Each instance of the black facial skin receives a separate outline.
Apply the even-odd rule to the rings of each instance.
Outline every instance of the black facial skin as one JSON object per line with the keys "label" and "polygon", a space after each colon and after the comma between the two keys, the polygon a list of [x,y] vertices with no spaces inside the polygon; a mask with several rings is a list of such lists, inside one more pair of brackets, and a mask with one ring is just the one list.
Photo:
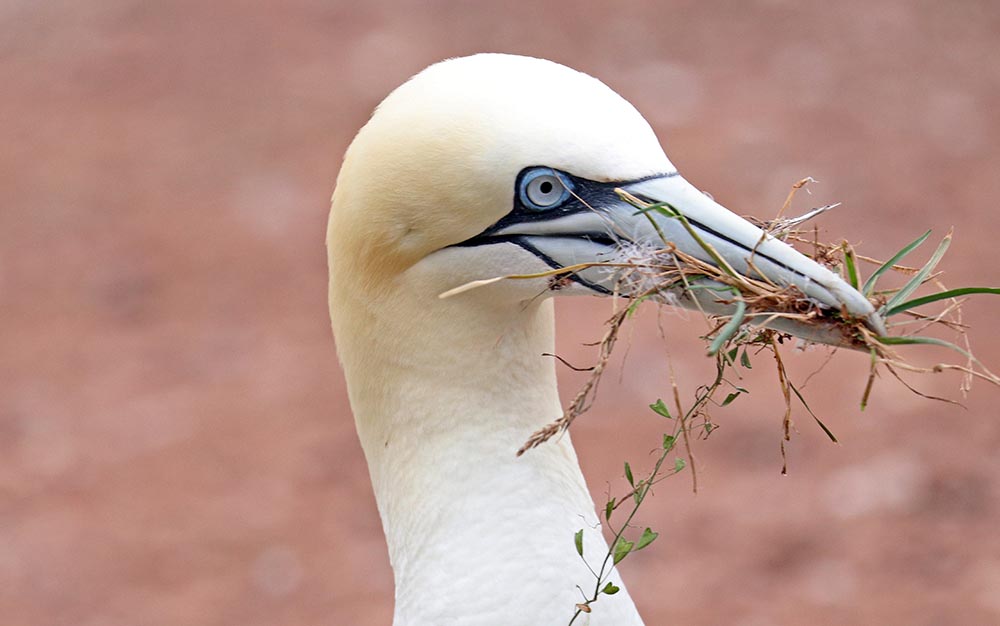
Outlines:
{"label": "black facial skin", "polygon": [[[531,244],[527,236],[514,234],[498,235],[493,234],[514,224],[547,221],[586,211],[599,210],[603,207],[620,203],[620,199],[614,189],[653,178],[677,175],[677,173],[662,174],[625,181],[597,182],[558,170],[551,170],[568,182],[569,195],[562,203],[545,209],[539,209],[527,206],[522,202],[520,191],[525,174],[543,166],[531,166],[522,170],[516,178],[511,211],[497,222],[478,235],[454,246],[467,247],[503,243],[512,243],[532,253],[554,270],[564,267]],[[577,238],[612,247],[618,245],[619,240],[606,231],[599,232],[563,233],[554,236]],[[575,273],[570,273],[567,278],[601,294],[610,295],[611,291],[604,287],[590,283]]]}
{"label": "black facial skin", "polygon": [[[547,167],[564,180],[570,194],[560,203],[543,209],[527,206],[522,202],[520,190],[526,174],[543,166],[532,166],[522,170],[516,178],[511,211],[497,222],[478,235],[454,246],[465,247],[502,243],[512,243],[532,253],[553,269],[562,269],[563,266],[531,244],[530,238],[542,235],[493,234],[515,224],[547,221],[586,211],[600,211],[606,207],[623,204],[615,190],[647,180],[677,176],[677,171],[629,180],[605,182],[599,182],[575,176],[569,173]],[[704,235],[710,235],[743,250],[749,254],[764,258],[790,272],[805,276],[800,272],[758,250],[754,250],[724,234],[688,217],[688,222]],[[596,232],[568,232],[549,235],[554,237],[577,238],[613,248],[622,242],[622,238],[604,230]],[[611,291],[602,286],[591,283],[574,272],[567,274],[568,278],[598,293],[610,295]],[[650,203],[657,203],[656,199],[639,197]]]}

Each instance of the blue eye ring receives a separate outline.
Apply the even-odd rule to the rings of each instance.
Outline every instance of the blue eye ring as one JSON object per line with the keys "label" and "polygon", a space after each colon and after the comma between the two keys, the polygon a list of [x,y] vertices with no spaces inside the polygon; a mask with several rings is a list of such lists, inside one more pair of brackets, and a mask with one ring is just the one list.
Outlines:
{"label": "blue eye ring", "polygon": [[527,171],[522,175],[519,187],[519,198],[522,204],[527,208],[538,211],[545,211],[557,207],[565,202],[570,195],[572,184],[567,177],[552,168],[544,167],[536,167]]}

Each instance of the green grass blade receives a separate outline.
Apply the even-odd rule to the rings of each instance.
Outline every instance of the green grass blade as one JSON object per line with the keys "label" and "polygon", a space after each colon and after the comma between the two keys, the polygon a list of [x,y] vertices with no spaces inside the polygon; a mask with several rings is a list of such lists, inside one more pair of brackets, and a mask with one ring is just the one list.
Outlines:
{"label": "green grass blade", "polygon": [[951,240],[950,232],[941,242],[927,263],[907,282],[905,286],[896,293],[886,304],[882,309],[883,316],[885,316],[885,312],[892,309],[903,302],[922,284],[935,268],[949,247]]}
{"label": "green grass blade", "polygon": [[898,336],[896,337],[878,337],[876,338],[880,343],[888,345],[907,345],[914,344],[933,345],[948,348],[979,364],[978,360],[966,350],[948,341],[932,337],[916,336]]}
{"label": "green grass blade", "polygon": [[703,239],[681,212],[671,205],[665,207],[657,208],[657,212],[665,216],[678,220],[686,231],[695,241],[710,257],[718,268],[728,275],[739,280],[742,276],[734,270],[731,266],[715,249]]}
{"label": "green grass blade", "polygon": [[631,318],[635,313],[640,305],[644,302],[651,297],[651,293],[650,295],[645,295],[634,299],[630,304],[627,311],[626,316]]}
{"label": "green grass blade", "polygon": [[857,269],[857,265],[853,248],[845,241],[842,245],[848,281],[851,286],[856,290],[860,288],[859,276]]}
{"label": "green grass blade", "polygon": [[629,204],[639,209],[636,215],[644,214],[665,244],[669,243],[659,225],[650,214],[651,210],[670,218],[678,220],[689,235],[712,260],[717,267],[724,273],[735,279],[742,285],[746,285],[744,276],[734,270],[727,260],[718,253],[713,246],[704,240],[694,228],[684,214],[672,205],[666,202],[660,202],[649,205],[643,206],[640,201],[623,190],[617,189],[616,193]]}
{"label": "green grass blade", "polygon": [[1000,385],[1000,379],[994,374],[978,359],[968,351],[950,342],[936,338],[920,336],[910,336],[906,337],[877,337],[876,340],[886,345],[917,344],[933,345],[947,348],[956,352],[968,358],[970,362],[976,365],[982,369],[984,377],[994,383]]}
{"label": "green grass blade", "polygon": [[712,356],[716,355],[729,339],[734,335],[745,320],[746,304],[742,299],[737,299],[735,303],[736,309],[732,317],[720,331],[718,335],[712,342],[709,348],[708,355]]}
{"label": "green grass blade", "polygon": [[977,294],[993,294],[1000,295],[1000,288],[974,287],[954,289],[913,299],[895,306],[885,312],[886,317],[914,308],[945,299],[959,297],[964,295]]}
{"label": "green grass blade", "polygon": [[877,269],[865,283],[863,287],[862,292],[866,297],[871,295],[874,290],[877,279],[884,273],[890,269],[904,257],[924,242],[930,235],[932,231],[929,230],[903,248],[891,258]]}

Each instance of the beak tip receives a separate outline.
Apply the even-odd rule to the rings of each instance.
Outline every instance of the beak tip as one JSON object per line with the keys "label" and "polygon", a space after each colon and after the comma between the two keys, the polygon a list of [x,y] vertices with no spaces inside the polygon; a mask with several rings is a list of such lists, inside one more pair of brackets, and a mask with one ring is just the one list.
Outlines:
{"label": "beak tip", "polygon": [[877,334],[876,335],[881,337],[888,335],[888,332],[883,319],[878,313],[877,311],[872,311],[865,319],[870,330]]}

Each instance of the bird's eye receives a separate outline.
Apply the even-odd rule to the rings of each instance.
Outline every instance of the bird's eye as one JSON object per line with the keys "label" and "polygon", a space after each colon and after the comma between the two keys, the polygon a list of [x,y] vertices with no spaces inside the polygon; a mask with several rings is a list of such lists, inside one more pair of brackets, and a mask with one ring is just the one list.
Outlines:
{"label": "bird's eye", "polygon": [[547,168],[539,168],[528,171],[522,178],[520,193],[520,199],[526,207],[537,210],[545,210],[561,204],[569,195],[569,183],[554,170]]}

